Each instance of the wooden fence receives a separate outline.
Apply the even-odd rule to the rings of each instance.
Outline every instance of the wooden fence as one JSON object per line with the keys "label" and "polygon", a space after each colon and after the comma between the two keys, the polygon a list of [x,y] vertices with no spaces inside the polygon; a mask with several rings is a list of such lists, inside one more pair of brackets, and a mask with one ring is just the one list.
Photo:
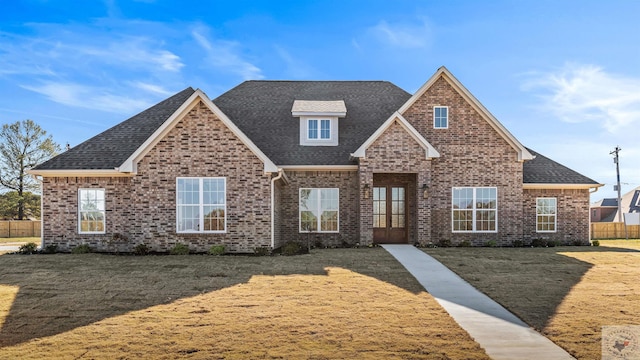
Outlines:
{"label": "wooden fence", "polygon": [[41,221],[32,221],[26,220],[24,221],[0,221],[0,238],[6,238],[29,237],[41,237]]}
{"label": "wooden fence", "polygon": [[627,235],[625,236],[625,227],[624,223],[620,222],[603,222],[601,223],[591,223],[591,239],[623,239],[627,236],[630,239],[640,239],[640,225],[626,225],[626,231]]}

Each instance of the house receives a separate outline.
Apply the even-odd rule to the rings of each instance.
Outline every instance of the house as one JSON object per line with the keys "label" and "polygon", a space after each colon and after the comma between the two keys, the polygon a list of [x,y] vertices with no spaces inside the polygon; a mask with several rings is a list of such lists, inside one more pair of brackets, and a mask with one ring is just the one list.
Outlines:
{"label": "house", "polygon": [[564,243],[589,242],[589,194],[601,185],[524,146],[443,66],[413,95],[386,81],[246,81],[211,101],[202,90],[186,89],[48,161],[35,167],[31,173],[42,177],[43,207],[43,245],[56,244],[62,251],[86,243],[98,250],[109,251],[116,241],[125,251],[142,242],[157,251],[168,250],[177,243],[187,243],[193,251],[206,251],[212,244],[224,244],[230,252],[250,252],[259,247],[278,248],[288,241],[306,241],[327,246],[385,243],[435,243],[446,241],[454,245],[466,242],[480,246],[491,242],[503,246],[540,237]]}
{"label": "house", "polygon": [[[590,208],[591,212],[591,222],[618,222],[618,198],[605,198],[592,204]],[[622,213],[640,213],[640,186],[639,186],[621,196],[621,207]]]}

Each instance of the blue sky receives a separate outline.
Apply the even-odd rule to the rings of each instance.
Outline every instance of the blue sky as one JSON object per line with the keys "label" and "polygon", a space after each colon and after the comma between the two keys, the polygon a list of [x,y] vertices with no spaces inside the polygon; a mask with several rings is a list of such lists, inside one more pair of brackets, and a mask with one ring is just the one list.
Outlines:
{"label": "blue sky", "polygon": [[0,124],[31,118],[48,131],[58,143],[76,145],[189,85],[204,90],[212,99],[243,81],[253,79],[336,80],[389,80],[409,92],[417,90],[442,64],[447,67],[523,144],[606,185],[591,198],[614,197],[615,169],[610,152],[619,144],[623,192],[640,185],[640,2],[636,1],[267,1],[206,1],[192,2],[157,0],[111,1],[17,0],[3,3],[0,15]]}

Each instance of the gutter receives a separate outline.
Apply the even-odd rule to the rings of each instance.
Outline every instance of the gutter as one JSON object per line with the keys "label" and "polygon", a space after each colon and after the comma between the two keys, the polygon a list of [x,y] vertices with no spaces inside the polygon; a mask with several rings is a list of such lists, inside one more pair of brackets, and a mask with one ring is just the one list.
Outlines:
{"label": "gutter", "polygon": [[271,236],[271,247],[273,251],[275,244],[275,181],[283,178],[284,176],[286,182],[286,176],[282,168],[278,168],[278,175],[271,179]]}

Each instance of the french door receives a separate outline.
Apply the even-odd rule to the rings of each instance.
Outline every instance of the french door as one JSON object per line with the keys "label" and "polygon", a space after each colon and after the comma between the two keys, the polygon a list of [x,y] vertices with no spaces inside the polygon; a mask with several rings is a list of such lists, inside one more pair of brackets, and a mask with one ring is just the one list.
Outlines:
{"label": "french door", "polygon": [[406,187],[397,185],[386,185],[382,186],[373,186],[373,243],[407,243],[407,215]]}

